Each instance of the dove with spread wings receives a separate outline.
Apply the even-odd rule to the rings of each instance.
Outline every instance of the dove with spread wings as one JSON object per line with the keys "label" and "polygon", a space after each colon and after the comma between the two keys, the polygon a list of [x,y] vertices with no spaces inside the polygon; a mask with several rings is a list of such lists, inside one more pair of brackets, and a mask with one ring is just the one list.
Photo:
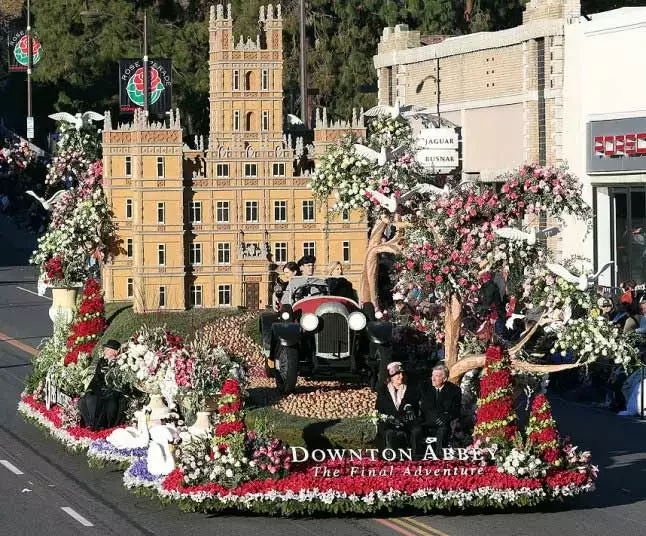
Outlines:
{"label": "dove with spread wings", "polygon": [[432,112],[425,106],[410,104],[412,105],[399,105],[398,102],[395,106],[381,105],[377,105],[364,112],[364,116],[369,117],[390,117],[393,119],[402,118],[406,119],[420,115],[430,114]]}
{"label": "dove with spread wings", "polygon": [[37,195],[34,191],[30,190],[26,191],[26,195],[27,194],[33,197],[40,202],[43,207],[46,211],[50,211],[54,209],[55,204],[59,201],[61,197],[67,190],[62,189],[53,194],[51,198],[47,200]]}
{"label": "dove with spread wings", "polygon": [[607,263],[594,274],[590,276],[583,274],[579,276],[574,275],[566,268],[560,265],[551,263],[546,264],[546,266],[551,272],[569,282],[577,285],[577,288],[582,291],[586,290],[596,283],[601,274],[615,263],[612,261]]}
{"label": "dove with spread wings", "polygon": [[416,194],[430,194],[442,196],[448,195],[450,191],[450,187],[446,185],[442,188],[429,184],[423,183],[425,184],[419,184],[399,196],[387,196],[380,192],[371,190],[366,190],[378,203],[391,213],[395,213],[397,209],[402,203]]}
{"label": "dove with spread wings", "polygon": [[65,112],[60,112],[48,115],[48,117],[57,121],[61,121],[69,123],[75,126],[76,130],[80,130],[85,127],[90,126],[92,121],[100,121],[104,119],[104,116],[92,111],[88,111],[83,113],[78,113],[75,115]]}
{"label": "dove with spread wings", "polygon": [[505,227],[507,228],[500,228],[495,230],[496,234],[501,237],[507,239],[526,242],[530,245],[535,245],[538,240],[554,236],[560,232],[560,227],[552,227],[542,230],[537,230],[533,227],[528,233],[515,228]]}
{"label": "dove with spread wings", "polygon": [[391,161],[400,154],[406,146],[402,145],[392,150],[390,150],[384,146],[382,146],[380,152],[378,152],[364,145],[358,144],[354,144],[353,146],[356,153],[365,158],[371,162],[376,163],[380,166],[384,166],[387,162]]}

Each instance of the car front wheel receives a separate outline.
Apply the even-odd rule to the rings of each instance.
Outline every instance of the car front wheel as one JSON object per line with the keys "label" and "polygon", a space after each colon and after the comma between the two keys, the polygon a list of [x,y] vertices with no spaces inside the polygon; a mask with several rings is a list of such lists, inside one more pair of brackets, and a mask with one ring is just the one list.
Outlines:
{"label": "car front wheel", "polygon": [[275,375],[276,385],[280,392],[287,394],[292,393],[295,388],[298,376],[298,365],[299,357],[297,348],[284,346],[280,345],[278,349],[275,361],[276,369]]}

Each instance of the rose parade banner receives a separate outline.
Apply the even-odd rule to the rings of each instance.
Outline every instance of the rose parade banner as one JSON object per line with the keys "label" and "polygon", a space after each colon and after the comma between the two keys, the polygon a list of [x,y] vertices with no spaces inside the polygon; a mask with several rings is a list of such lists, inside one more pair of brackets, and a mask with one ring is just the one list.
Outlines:
{"label": "rose parade banner", "polygon": [[[9,60],[9,71],[26,71],[28,63],[28,37],[26,34],[25,25],[21,23],[8,28],[7,41]],[[36,35],[32,32],[32,65],[34,66],[42,59],[43,51],[40,41]]]}
{"label": "rose parade banner", "polygon": [[[144,100],[143,69],[143,59],[121,59],[119,63],[119,77],[120,111],[126,113],[132,113],[138,108],[143,108]],[[172,89],[171,64],[171,59],[149,59],[149,113],[163,116],[170,109]]]}

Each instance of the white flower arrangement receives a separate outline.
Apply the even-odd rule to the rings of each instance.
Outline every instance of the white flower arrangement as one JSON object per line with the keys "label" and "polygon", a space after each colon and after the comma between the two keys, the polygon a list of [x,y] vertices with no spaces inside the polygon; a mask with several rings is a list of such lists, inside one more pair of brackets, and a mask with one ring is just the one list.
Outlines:
{"label": "white flower arrangement", "polygon": [[498,472],[505,473],[518,477],[535,478],[545,476],[547,468],[544,462],[535,456],[524,450],[515,447],[504,457],[499,457],[496,459],[498,467]]}

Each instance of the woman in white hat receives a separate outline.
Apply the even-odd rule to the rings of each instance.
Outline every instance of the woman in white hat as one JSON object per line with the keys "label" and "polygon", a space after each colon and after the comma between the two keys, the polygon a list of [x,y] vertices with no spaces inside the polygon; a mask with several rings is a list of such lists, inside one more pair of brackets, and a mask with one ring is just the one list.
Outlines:
{"label": "woman in white hat", "polygon": [[389,448],[395,449],[402,448],[410,448],[410,434],[412,426],[418,415],[418,397],[412,388],[406,383],[401,362],[392,362],[387,365],[388,377],[385,384],[377,390],[376,411],[387,417],[378,424],[377,442],[380,449]]}

